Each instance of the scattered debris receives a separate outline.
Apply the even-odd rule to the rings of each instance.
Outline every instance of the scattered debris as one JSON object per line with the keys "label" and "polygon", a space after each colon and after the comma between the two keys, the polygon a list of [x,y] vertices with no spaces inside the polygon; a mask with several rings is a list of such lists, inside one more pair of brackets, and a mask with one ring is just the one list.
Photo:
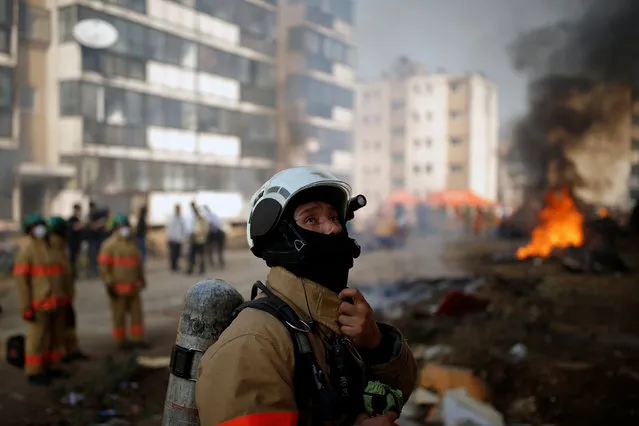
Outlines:
{"label": "scattered debris", "polygon": [[509,352],[512,362],[517,363],[522,361],[526,358],[528,354],[528,350],[526,346],[525,345],[521,343],[517,343],[511,347]]}
{"label": "scattered debris", "polygon": [[491,406],[472,397],[468,393],[465,388],[447,390],[442,399],[442,415],[444,422],[444,426],[504,426],[504,419],[502,415]]}
{"label": "scattered debris", "polygon": [[81,402],[85,399],[84,395],[79,393],[73,392],[71,392],[64,397],[59,401],[63,404],[74,406]]}
{"label": "scattered debris", "polygon": [[[446,392],[452,389],[463,388],[474,398],[481,401],[489,402],[489,393],[487,388],[483,381],[476,377],[471,370],[458,367],[447,366],[435,363],[428,363],[422,369],[420,373],[419,384],[420,388],[425,389],[431,393],[436,395],[440,400]],[[433,416],[439,411],[432,407],[428,412],[428,419],[433,422]]]}
{"label": "scattered debris", "polygon": [[489,301],[478,297],[474,295],[468,294],[458,290],[453,290],[447,293],[439,304],[434,314],[438,316],[455,317],[460,317],[482,311],[488,306]]}
{"label": "scattered debris", "polygon": [[537,412],[537,398],[534,396],[527,397],[515,400],[510,406],[508,410],[508,416],[515,419],[530,418]]}

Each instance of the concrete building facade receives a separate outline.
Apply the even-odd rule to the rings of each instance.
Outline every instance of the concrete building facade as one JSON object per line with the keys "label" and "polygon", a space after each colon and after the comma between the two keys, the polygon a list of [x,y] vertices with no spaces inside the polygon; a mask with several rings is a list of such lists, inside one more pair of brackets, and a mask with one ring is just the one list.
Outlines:
{"label": "concrete building facade", "polygon": [[354,0],[287,0],[280,2],[279,9],[278,69],[279,107],[279,164],[280,168],[296,165],[314,165],[333,172],[349,180],[352,178],[352,129],[354,112],[355,62],[355,50],[353,40]]}
{"label": "concrete building facade", "polygon": [[[234,200],[229,204],[242,205],[243,215],[249,195],[278,168],[306,164],[316,165],[349,179],[352,171],[352,127],[354,100],[353,0],[215,0],[18,0],[0,0],[0,144],[2,184],[0,220],[13,223],[29,211],[68,214],[72,202],[93,199],[119,211],[131,211],[143,203],[166,206],[196,198]],[[98,50],[80,45],[73,32],[77,23],[91,18],[107,21],[119,31],[115,45]]]}
{"label": "concrete building facade", "polygon": [[406,190],[421,200],[433,192],[447,189],[468,189],[480,196],[493,201],[497,200],[498,148],[498,128],[497,89],[491,81],[480,75],[455,76],[437,73],[427,73],[421,68],[407,75],[391,76],[380,81],[359,84],[357,95],[357,113],[355,129],[355,188],[368,196],[373,205],[379,206],[393,191]]}
{"label": "concrete building facade", "polygon": [[17,193],[14,189],[17,181],[13,167],[20,159],[19,140],[19,108],[16,90],[16,72],[18,53],[18,45],[17,10],[13,0],[0,0],[0,183],[0,223],[0,232],[12,224],[12,219],[16,213],[14,209]]}

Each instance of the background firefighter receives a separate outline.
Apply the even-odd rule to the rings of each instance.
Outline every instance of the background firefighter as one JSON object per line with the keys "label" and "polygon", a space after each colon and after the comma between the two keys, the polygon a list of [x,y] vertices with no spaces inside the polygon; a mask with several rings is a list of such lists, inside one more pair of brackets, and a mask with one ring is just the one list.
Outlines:
{"label": "background firefighter", "polygon": [[55,216],[48,219],[47,224],[49,235],[49,242],[51,247],[59,258],[61,263],[65,265],[65,281],[70,302],[65,309],[65,329],[63,337],[63,346],[65,351],[65,355],[62,359],[63,364],[77,360],[85,361],[89,358],[79,348],[77,339],[76,322],[76,316],[74,307],[75,295],[75,275],[67,252],[68,226],[66,221],[61,217]]}
{"label": "background firefighter", "polygon": [[31,214],[25,219],[23,229],[30,238],[18,253],[15,260],[13,273],[17,287],[22,315],[27,325],[25,344],[25,372],[30,383],[38,385],[48,385],[53,378],[65,377],[69,375],[59,368],[61,359],[61,348],[65,324],[65,309],[71,303],[65,279],[65,266],[49,244],[45,220],[39,214]]}
{"label": "background firefighter", "polygon": [[117,213],[113,219],[114,232],[102,245],[98,258],[102,280],[105,284],[110,300],[113,322],[113,338],[121,348],[129,348],[126,330],[126,317],[130,317],[129,335],[133,347],[144,349],[149,346],[141,340],[144,332],[143,323],[143,313],[140,292],[146,285],[141,254],[131,234],[131,229],[128,217],[121,213]]}

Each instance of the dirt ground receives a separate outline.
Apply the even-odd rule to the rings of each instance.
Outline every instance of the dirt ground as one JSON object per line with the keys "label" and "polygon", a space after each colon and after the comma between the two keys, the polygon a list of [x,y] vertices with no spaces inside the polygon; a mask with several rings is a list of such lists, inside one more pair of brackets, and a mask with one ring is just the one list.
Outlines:
{"label": "dirt ground", "polygon": [[[433,319],[427,312],[426,306],[415,305],[398,323],[412,343],[451,345],[454,351],[441,362],[472,368],[488,384],[495,407],[505,415],[509,424],[601,425],[608,424],[630,425],[639,424],[639,282],[638,271],[621,276],[595,276],[568,273],[559,262],[547,261],[539,265],[530,262],[500,263],[486,261],[485,254],[513,250],[513,242],[488,240],[469,244],[449,243],[443,251],[441,262],[462,265],[455,275],[469,273],[486,278],[486,284],[477,291],[491,303],[485,312],[456,319]],[[135,365],[135,354],[129,353],[112,355],[111,342],[89,342],[95,361],[74,367],[74,378],[49,389],[25,389],[22,373],[16,369],[5,371],[0,388],[7,390],[0,397],[0,425],[77,425],[110,424],[151,426],[160,424],[168,375],[166,368],[146,369]],[[148,337],[154,347],[149,355],[168,356],[175,335],[175,327],[165,327]],[[639,251],[632,251],[628,242],[623,254],[630,266],[638,263]],[[525,355],[515,359],[509,351],[517,343],[526,348]],[[71,391],[83,396],[84,400],[73,405],[66,401]],[[177,325],[177,311],[167,310],[166,315]],[[429,251],[414,254],[412,261],[430,255]]]}
{"label": "dirt ground", "polygon": [[[400,323],[413,343],[451,345],[453,352],[439,361],[449,365],[468,367],[489,386],[494,406],[505,415],[509,424],[614,425],[639,425],[639,271],[617,276],[600,276],[570,273],[558,261],[548,260],[541,264],[531,262],[499,263],[486,261],[484,254],[508,248],[508,243],[489,243],[478,247],[466,257],[468,270],[486,279],[486,284],[476,292],[491,303],[486,311],[456,319],[437,319],[420,314],[426,307],[418,306]],[[638,265],[639,253],[630,242],[624,242],[623,256],[629,265]],[[519,353],[510,350],[517,344]]]}

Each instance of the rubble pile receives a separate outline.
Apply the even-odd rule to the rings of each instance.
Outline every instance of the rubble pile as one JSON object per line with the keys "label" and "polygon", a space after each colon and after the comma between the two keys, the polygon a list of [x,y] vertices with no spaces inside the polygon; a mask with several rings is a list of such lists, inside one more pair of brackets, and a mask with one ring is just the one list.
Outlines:
{"label": "rubble pile", "polygon": [[[475,277],[451,279],[441,278],[418,279],[406,282],[361,288],[382,320],[392,322],[404,331],[422,365],[419,390],[412,399],[407,414],[415,420],[429,424],[460,424],[441,416],[443,402],[454,398],[456,407],[464,406],[465,418],[472,425],[529,424],[637,424],[639,417],[639,317],[639,275],[631,271],[624,275],[573,274],[559,261],[547,258],[543,263],[519,262],[496,263],[480,262],[474,267]],[[454,310],[444,301],[464,297],[464,303],[457,302]],[[628,264],[636,263],[639,254],[624,254]],[[501,419],[490,411],[491,407],[501,414]],[[450,393],[464,388],[466,394]]]}

